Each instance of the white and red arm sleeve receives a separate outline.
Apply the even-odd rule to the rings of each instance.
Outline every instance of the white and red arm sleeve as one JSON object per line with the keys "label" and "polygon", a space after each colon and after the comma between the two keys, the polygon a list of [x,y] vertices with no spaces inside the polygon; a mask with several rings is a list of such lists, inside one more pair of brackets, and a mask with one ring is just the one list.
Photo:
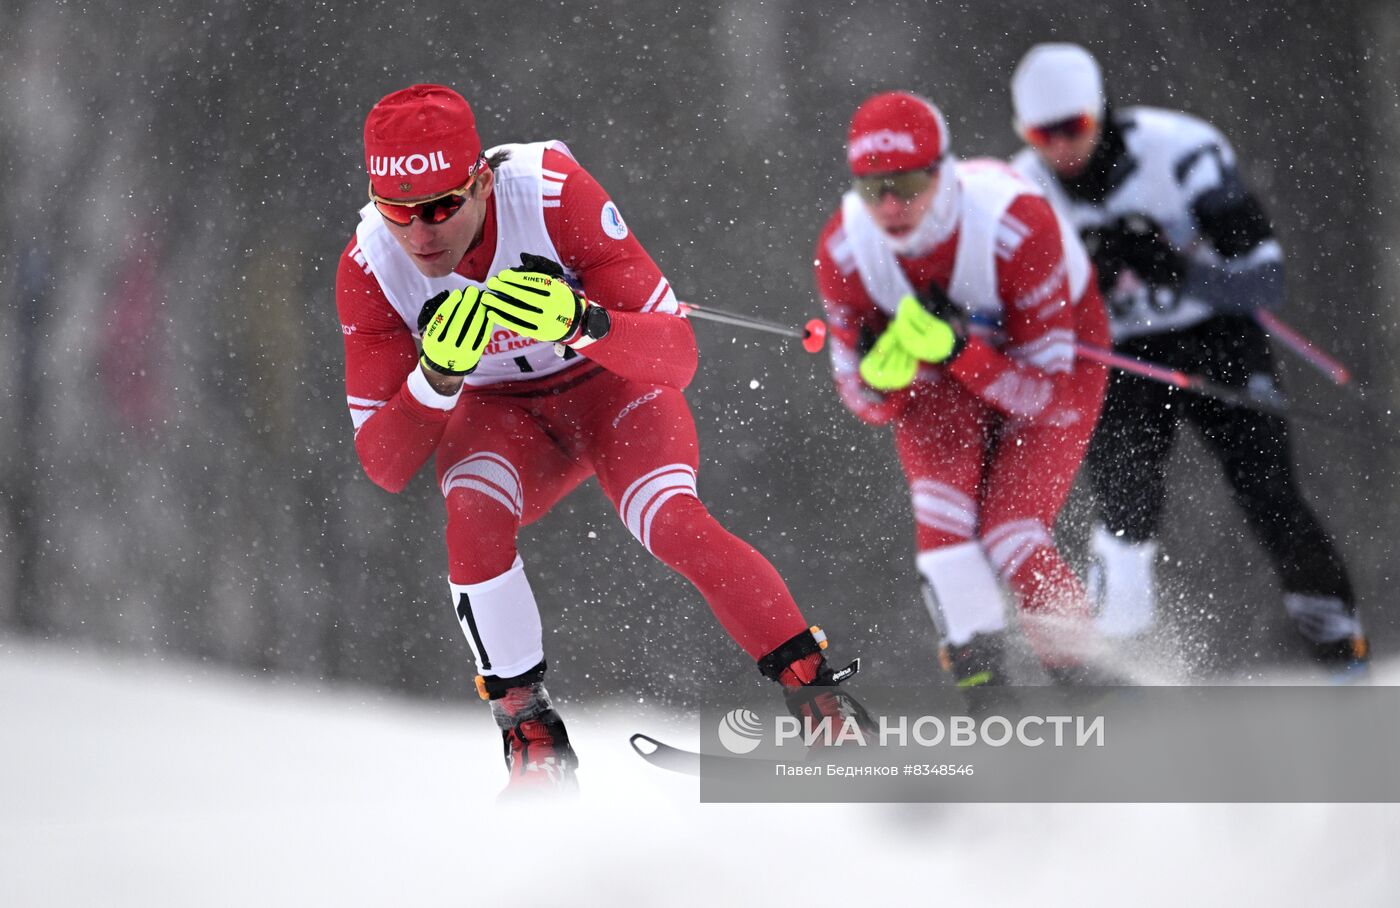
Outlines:
{"label": "white and red arm sleeve", "polygon": [[345,374],[347,399],[354,428],[356,449],[364,470],[375,483],[391,492],[400,492],[435,451],[458,396],[441,396],[430,387],[417,366],[418,350],[412,334],[388,302],[353,241],[340,259],[337,273],[336,296],[345,350]]}
{"label": "white and red arm sleeve", "polygon": [[883,332],[888,320],[870,298],[859,278],[854,260],[848,251],[838,213],[828,223],[820,235],[814,260],[815,282],[825,310],[828,326],[827,340],[835,386],[842,402],[856,417],[869,424],[882,426],[900,415],[907,404],[907,393],[883,394],[867,386],[859,375],[859,362],[869,346],[862,338],[874,339]]}
{"label": "white and red arm sleeve", "polygon": [[579,352],[609,371],[630,379],[682,389],[690,383],[698,364],[698,350],[688,321],[680,316],[678,301],[665,277],[629,228],[625,227],[607,193],[584,169],[566,155],[552,150],[545,152],[544,166],[547,176],[563,177],[557,206],[545,207],[545,225],[565,265],[579,277],[587,299],[610,310],[611,328],[608,334]]}
{"label": "white and red arm sleeve", "polygon": [[1025,195],[1012,202],[999,224],[996,251],[997,291],[1002,302],[1005,343],[1000,349],[976,336],[947,368],[954,378],[1002,414],[1033,421],[1076,382],[1074,316],[1063,249],[1058,224],[1048,203],[1042,197]]}

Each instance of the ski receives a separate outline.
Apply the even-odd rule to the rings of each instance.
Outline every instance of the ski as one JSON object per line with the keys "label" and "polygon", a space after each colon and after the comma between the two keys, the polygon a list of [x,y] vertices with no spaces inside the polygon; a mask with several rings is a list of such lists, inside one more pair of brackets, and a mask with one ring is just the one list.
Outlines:
{"label": "ski", "polygon": [[725,765],[733,767],[739,764],[749,767],[761,762],[737,756],[706,754],[670,745],[642,733],[635,733],[629,738],[629,742],[636,753],[653,766],[676,773],[699,777],[703,768],[714,768]]}
{"label": "ski", "polygon": [[649,763],[662,769],[688,775],[700,776],[703,755],[694,751],[678,748],[641,733],[636,733],[629,738],[629,742],[636,753]]}

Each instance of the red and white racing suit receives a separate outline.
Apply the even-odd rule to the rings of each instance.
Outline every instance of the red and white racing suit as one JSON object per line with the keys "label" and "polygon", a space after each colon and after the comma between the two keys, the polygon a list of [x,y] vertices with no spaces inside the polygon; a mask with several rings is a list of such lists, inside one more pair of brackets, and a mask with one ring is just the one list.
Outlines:
{"label": "red and white racing suit", "polygon": [[[829,316],[832,364],[840,398],[861,420],[878,425],[893,423],[897,451],[912,491],[918,567],[932,594],[931,612],[946,642],[955,646],[1005,627],[998,575],[1016,595],[1030,639],[1048,665],[1074,660],[1058,658],[1025,617],[1066,618],[1076,627],[1089,608],[1083,586],[1058,553],[1051,533],[1095,426],[1106,384],[1106,367],[1075,357],[1075,342],[1109,344],[1107,316],[1078,237],[1061,223],[1041,193],[999,161],[974,160],[943,165],[949,226],[925,253],[904,257],[894,254],[859,197],[849,192],[818,238],[815,279]],[[975,331],[958,357],[942,367],[923,364],[911,387],[883,396],[862,383],[857,367],[864,350],[884,329],[902,296],[936,284],[975,321]]]}
{"label": "red and white racing suit", "polygon": [[[362,209],[362,222],[338,263],[337,301],[345,344],[347,395],[359,457],[370,478],[389,491],[401,491],[431,456],[446,504],[449,578],[453,601],[483,677],[509,680],[543,663],[541,619],[515,543],[519,528],[539,518],[588,476],[595,475],[629,530],[650,552],[694,583],[728,632],[757,660],[807,628],[784,582],[763,556],[720,526],[696,497],[697,438],[683,390],[696,372],[697,354],[693,334],[666,279],[623,221],[616,206],[561,142],[500,146],[511,154],[497,169],[481,237],[447,278],[425,278],[400,248],[371,204]],[[592,301],[611,310],[611,331],[579,352],[539,343],[499,327],[459,396],[436,394],[418,370],[417,316],[423,302],[441,290],[480,285],[500,270],[518,266],[522,251],[560,262],[570,282]]]}

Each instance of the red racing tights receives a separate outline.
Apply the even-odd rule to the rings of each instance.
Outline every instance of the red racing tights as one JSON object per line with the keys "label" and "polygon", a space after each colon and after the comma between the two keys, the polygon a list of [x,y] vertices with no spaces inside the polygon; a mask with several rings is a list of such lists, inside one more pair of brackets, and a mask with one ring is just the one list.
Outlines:
{"label": "red racing tights", "polygon": [[454,411],[437,452],[436,467],[447,510],[446,536],[454,601],[483,675],[506,677],[524,669],[539,653],[539,617],[516,551],[519,528],[538,519],[587,477],[594,474],[631,533],[655,556],[688,579],[699,590],[724,628],[756,661],[808,627],[780,575],[759,552],[721,527],[696,496],[697,439],[690,408],[680,390],[630,380],[585,364],[570,377],[543,390],[517,384],[508,390],[467,389]]}
{"label": "red racing tights", "polygon": [[[1088,598],[1082,583],[1064,561],[1053,540],[1053,528],[1087,448],[1098,415],[1106,378],[1104,367],[1081,361],[1076,367],[1085,373],[1073,399],[1054,401],[1034,423],[1005,418],[947,376],[920,386],[895,426],[896,449],[911,488],[920,566],[943,611],[945,638],[959,645],[976,633],[999,629],[1000,615],[954,613],[968,597],[964,592],[996,586],[984,566],[985,581],[976,575],[982,558],[1013,593],[1023,615],[1065,620],[1069,625],[1087,624]],[[1060,662],[1031,633],[1031,642],[1046,663]],[[973,557],[970,564],[954,547]]]}

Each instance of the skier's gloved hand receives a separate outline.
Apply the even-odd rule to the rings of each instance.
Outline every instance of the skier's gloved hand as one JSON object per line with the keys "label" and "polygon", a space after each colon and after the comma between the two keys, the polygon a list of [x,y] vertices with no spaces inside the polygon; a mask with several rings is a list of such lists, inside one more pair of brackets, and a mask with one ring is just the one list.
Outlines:
{"label": "skier's gloved hand", "polygon": [[1099,252],[1089,251],[1096,265],[1105,270],[1100,264],[1100,259],[1112,267],[1114,277],[1124,267],[1128,268],[1146,283],[1153,286],[1176,287],[1186,272],[1186,260],[1166,242],[1160,227],[1152,219],[1140,214],[1124,215],[1108,226],[1097,231]]}
{"label": "skier's gloved hand", "polygon": [[955,304],[935,285],[921,299],[908,295],[902,298],[886,333],[893,334],[902,348],[917,359],[934,364],[946,363],[957,357],[966,346],[967,338],[965,326]]}
{"label": "skier's gloved hand", "polygon": [[581,334],[586,309],[593,305],[570,287],[559,264],[544,257],[523,253],[521,267],[504,270],[487,281],[487,302],[497,323],[524,336],[548,343],[568,343],[578,339]]}
{"label": "skier's gloved hand", "polygon": [[422,340],[422,360],[431,370],[448,375],[464,375],[476,368],[490,335],[490,317],[478,287],[470,286],[458,290],[442,291],[425,302],[418,316],[418,327]]}
{"label": "skier's gloved hand", "polygon": [[881,335],[872,348],[861,360],[859,370],[862,380],[872,389],[885,392],[898,390],[908,387],[917,376],[918,360],[902,346],[893,331],[892,322],[890,327]]}

